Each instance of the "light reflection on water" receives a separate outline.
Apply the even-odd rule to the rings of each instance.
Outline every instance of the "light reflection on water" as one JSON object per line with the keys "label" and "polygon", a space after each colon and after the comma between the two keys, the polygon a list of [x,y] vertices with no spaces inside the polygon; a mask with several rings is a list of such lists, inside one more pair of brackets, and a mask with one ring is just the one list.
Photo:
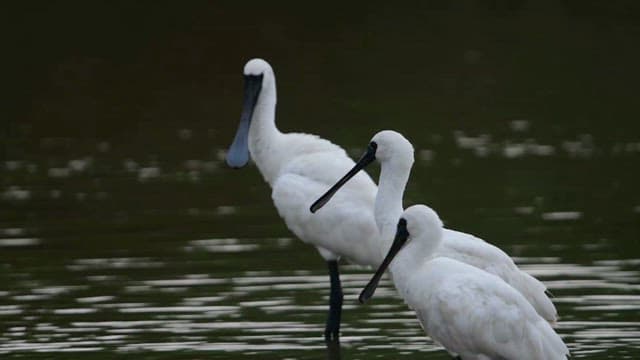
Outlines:
{"label": "light reflection on water", "polygon": [[[0,265],[4,287],[0,291],[0,354],[30,356],[44,352],[49,358],[69,352],[92,353],[174,353],[178,356],[206,351],[206,357],[227,359],[258,355],[262,358],[347,358],[411,358],[427,352],[436,360],[449,357],[424,335],[414,315],[398,297],[389,280],[384,278],[371,304],[357,305],[357,296],[372,275],[371,270],[345,264],[341,269],[345,295],[341,349],[326,348],[322,336],[328,300],[328,275],[315,250],[290,237],[270,204],[266,187],[253,168],[230,181],[222,162],[224,150],[218,149],[214,160],[143,161],[128,157],[113,160],[90,155],[60,161],[56,167],[29,161],[6,161],[5,168],[13,177],[0,192],[3,203],[22,208],[27,215],[3,222],[0,231]],[[571,185],[563,182],[547,189],[547,183],[530,180],[558,172],[579,177],[590,176],[593,182],[581,185],[616,197],[620,187],[632,184],[634,175],[616,180],[623,185],[602,189],[609,180],[593,174],[582,160],[590,156],[636,156],[636,145],[615,144],[609,152],[595,145],[592,137],[582,136],[552,144],[534,140],[499,140],[489,134],[469,135],[457,130],[450,138],[456,148],[448,150],[439,135],[429,148],[417,148],[418,160],[407,195],[409,202],[431,202],[455,228],[477,227],[472,231],[507,250],[522,268],[547,283],[561,316],[557,328],[576,358],[634,358],[640,356],[640,283],[639,258],[630,252],[638,210],[637,202],[609,209],[609,196],[589,202],[572,201],[569,206],[563,197]],[[464,178],[491,166],[498,172],[517,167],[505,183],[493,186],[491,180],[469,187]],[[550,170],[536,168],[539,158],[561,163]],[[451,204],[451,197],[472,205],[464,209]],[[527,123],[511,124],[517,134],[527,130]],[[490,207],[477,206],[491,200]],[[529,162],[524,167],[514,160]],[[350,151],[358,156],[362,148]],[[206,196],[214,193],[215,203]]]}
{"label": "light reflection on water", "polygon": [[[251,354],[278,352],[305,354],[326,350],[321,336],[327,300],[327,277],[322,266],[304,269],[271,271],[267,264],[248,271],[226,273],[216,276],[215,266],[205,273],[198,263],[192,268],[183,265],[194,255],[226,256],[231,252],[240,256],[226,259],[231,262],[255,260],[268,251],[291,251],[296,244],[282,239],[244,239],[218,238],[175,243],[174,256],[158,259],[147,257],[107,257],[67,259],[59,277],[90,276],[94,279],[82,284],[61,284],[51,280],[37,280],[28,275],[16,280],[1,294],[0,314],[5,324],[0,335],[0,354],[12,354],[38,352],[84,352],[197,351]],[[605,260],[584,264],[562,263],[561,257],[517,257],[523,268],[546,282],[553,293],[562,317],[557,329],[569,345],[575,358],[591,356],[595,353],[637,347],[640,341],[640,322],[623,320],[622,315],[640,310],[639,271],[628,268],[640,259]],[[388,280],[383,280],[372,304],[365,306],[356,305],[356,296],[369,279],[370,271],[353,266],[344,266],[343,282],[346,293],[342,343],[342,351],[357,357],[370,353],[398,352],[399,356],[427,352],[445,358],[435,345],[424,336],[412,312],[405,307]],[[46,241],[29,246],[47,247]]]}

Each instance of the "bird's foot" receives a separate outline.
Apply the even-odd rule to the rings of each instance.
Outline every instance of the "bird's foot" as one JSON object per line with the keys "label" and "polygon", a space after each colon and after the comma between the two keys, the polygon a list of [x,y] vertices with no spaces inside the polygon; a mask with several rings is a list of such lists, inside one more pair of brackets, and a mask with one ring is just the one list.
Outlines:
{"label": "bird's foot", "polygon": [[340,322],[340,316],[338,315],[336,320],[336,315],[330,312],[325,329],[324,335],[326,343],[333,342],[339,342]]}

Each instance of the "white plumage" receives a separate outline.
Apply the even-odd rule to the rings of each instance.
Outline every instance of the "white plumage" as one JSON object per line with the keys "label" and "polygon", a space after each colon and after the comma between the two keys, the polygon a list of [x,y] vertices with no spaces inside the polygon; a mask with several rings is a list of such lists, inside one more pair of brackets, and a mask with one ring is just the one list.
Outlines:
{"label": "white plumage", "polygon": [[275,125],[276,89],[275,76],[269,64],[262,59],[253,59],[246,64],[244,70],[245,82],[243,110],[238,131],[227,155],[227,162],[231,167],[238,168],[246,164],[251,156],[265,180],[272,187],[272,198],[279,214],[284,220],[288,228],[301,240],[315,246],[329,265],[332,281],[331,308],[325,336],[337,338],[342,297],[337,270],[337,260],[344,256],[357,264],[375,266],[380,264],[383,256],[378,249],[378,235],[373,218],[360,216],[364,210],[372,207],[375,200],[376,186],[367,173],[361,172],[322,214],[314,215],[309,212],[309,205],[328,187],[353,166],[354,162],[341,147],[314,135],[299,133],[281,133]]}
{"label": "white plumage", "polygon": [[554,360],[565,359],[569,352],[562,340],[521,294],[498,277],[480,269],[447,257],[439,257],[436,250],[440,247],[444,233],[440,219],[434,211],[423,205],[410,207],[402,213],[394,241],[387,258],[361,295],[361,301],[366,301],[373,293],[384,268],[388,264],[395,286],[410,307],[414,309],[426,333],[452,353],[465,360],[517,359],[522,360]]}
{"label": "white plumage", "polygon": [[[273,184],[272,199],[278,211],[290,230],[306,243],[316,246],[326,261],[345,257],[360,265],[378,266],[382,258],[377,248],[377,235],[375,225],[371,220],[359,215],[363,209],[373,206],[374,198],[371,189],[375,192],[375,185],[365,173],[326,212],[317,217],[308,211],[309,205],[329,186],[355,163],[348,157],[343,150],[328,142],[326,143],[340,150],[316,152],[310,151],[303,146],[289,146],[290,149],[302,149],[283,168]],[[322,140],[310,137],[306,140]]]}
{"label": "white plumage", "polygon": [[[414,149],[410,142],[400,134],[394,131],[386,130],[377,133],[372,139],[366,153],[354,168],[314,204],[313,211],[330,202],[331,197],[340,193],[339,189],[342,185],[347,186],[350,182],[349,177],[375,159],[380,160],[381,168],[378,189],[374,206],[366,209],[366,213],[358,218],[368,217],[374,220],[381,235],[380,251],[385,252],[389,247],[390,242],[393,237],[398,219],[403,210],[403,195],[414,160]],[[533,306],[539,314],[549,322],[555,322],[557,315],[555,307],[545,293],[546,287],[541,282],[518,268],[510,257],[500,249],[470,234],[444,228],[442,242],[436,251],[438,256],[444,256],[476,267],[498,276],[519,291]],[[322,214],[324,210],[316,213]]]}
{"label": "white plumage", "polygon": [[276,90],[275,77],[269,63],[260,59],[252,59],[245,66],[245,75],[262,75],[261,89],[251,119],[248,135],[248,148],[252,158],[265,180],[272,188],[272,198],[279,213],[291,231],[303,241],[316,246],[326,260],[334,260],[344,256],[359,264],[377,266],[382,258],[376,243],[375,225],[372,219],[353,215],[361,213],[362,208],[372,207],[375,200],[376,186],[369,176],[364,172],[357,175],[333,205],[328,207],[321,215],[313,215],[308,210],[309,205],[328,187],[353,166],[354,162],[341,147],[315,135],[300,133],[283,133],[278,130],[275,124]]}

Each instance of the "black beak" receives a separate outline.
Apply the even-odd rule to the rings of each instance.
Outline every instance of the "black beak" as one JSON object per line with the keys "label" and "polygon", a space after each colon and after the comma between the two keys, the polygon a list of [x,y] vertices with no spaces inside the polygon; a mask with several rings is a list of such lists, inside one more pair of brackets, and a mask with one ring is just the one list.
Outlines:
{"label": "black beak", "polygon": [[323,195],[319,198],[311,205],[310,210],[313,214],[314,213],[325,205],[335,194],[339,189],[362,169],[375,160],[375,156],[377,145],[375,142],[371,142],[368,146],[365,153],[358,161],[350,171],[344,176]]}
{"label": "black beak", "polygon": [[226,155],[226,163],[233,168],[239,168],[244,166],[248,163],[249,159],[248,137],[251,120],[262,86],[263,75],[244,75],[244,93],[243,106],[239,125],[234,139]]}
{"label": "black beak", "polygon": [[401,218],[399,221],[394,241],[388,253],[372,278],[359,295],[359,302],[363,304],[372,297],[382,276],[393,259],[401,249],[406,242],[409,236],[406,226],[406,220]]}

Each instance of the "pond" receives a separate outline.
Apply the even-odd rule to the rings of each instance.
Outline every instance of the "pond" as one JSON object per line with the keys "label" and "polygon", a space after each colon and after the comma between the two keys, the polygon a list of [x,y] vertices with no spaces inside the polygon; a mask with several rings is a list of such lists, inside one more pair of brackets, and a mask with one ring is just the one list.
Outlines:
{"label": "pond", "polygon": [[[96,5],[87,19],[71,16],[90,9],[48,8],[32,15],[45,25],[26,34],[39,40],[25,43],[18,54],[27,59],[8,80],[14,88],[0,166],[0,353],[3,359],[105,359],[134,357],[148,359],[289,359],[450,358],[428,338],[386,277],[370,304],[358,305],[357,298],[373,270],[345,263],[341,266],[345,300],[340,348],[327,348],[322,337],[330,287],[326,267],[316,250],[291,236],[271,203],[270,190],[254,166],[235,171],[224,166],[224,153],[234,134],[241,105],[241,67],[255,53],[270,60],[278,79],[278,123],[282,130],[314,133],[338,143],[356,159],[375,132],[386,127],[404,133],[416,147],[416,161],[405,197],[405,205],[425,203],[437,210],[447,227],[477,235],[507,251],[522,268],[547,284],[561,317],[556,329],[577,359],[631,359],[640,357],[640,129],[632,84],[637,84],[639,52],[632,37],[640,32],[630,19],[612,10],[598,17],[592,7],[580,13],[573,2],[541,9],[516,0],[516,8],[450,7],[433,2],[421,9],[372,7],[364,17],[354,4],[345,7],[330,26],[320,19],[334,10],[296,16],[300,8],[281,13],[264,7],[265,20],[252,12],[246,16],[253,25],[236,25],[244,11],[239,6],[196,3],[180,9]],[[124,25],[111,34],[102,28],[118,13]],[[55,15],[71,21],[41,32]],[[34,9],[18,9],[21,20]],[[86,34],[72,31],[76,25],[86,26]],[[545,29],[532,26],[545,19]],[[369,173],[377,179],[377,165]]]}

